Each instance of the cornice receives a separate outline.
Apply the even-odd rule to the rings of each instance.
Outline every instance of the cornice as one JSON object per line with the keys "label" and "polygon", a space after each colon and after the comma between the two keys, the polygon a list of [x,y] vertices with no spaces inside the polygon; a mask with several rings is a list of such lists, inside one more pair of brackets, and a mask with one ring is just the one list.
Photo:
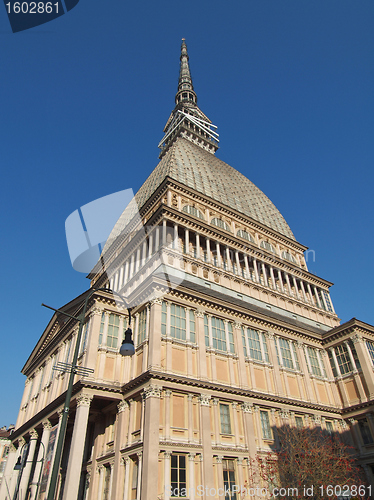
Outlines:
{"label": "cornice", "polygon": [[[177,384],[183,387],[182,392],[186,392],[186,387],[197,389],[204,389],[210,392],[221,394],[229,394],[237,396],[249,398],[262,401],[262,405],[270,405],[275,402],[278,405],[288,405],[294,407],[334,414],[341,415],[341,409],[339,408],[298,400],[266,393],[258,392],[211,382],[190,378],[153,370],[149,370],[135,379],[122,386],[122,390],[124,394],[133,391],[139,392],[144,384],[150,380],[157,380],[165,382]],[[196,394],[202,394],[198,390]]]}

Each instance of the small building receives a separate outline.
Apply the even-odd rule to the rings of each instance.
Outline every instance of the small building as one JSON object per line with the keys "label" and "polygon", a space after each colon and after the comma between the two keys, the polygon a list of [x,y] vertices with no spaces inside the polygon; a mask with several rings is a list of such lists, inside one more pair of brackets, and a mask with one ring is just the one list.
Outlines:
{"label": "small building", "polygon": [[[100,263],[90,272],[91,287],[102,289],[90,297],[77,365],[93,370],[88,376],[76,375],[55,499],[70,500],[168,500],[185,487],[190,500],[209,497],[198,492],[235,484],[244,485],[248,477],[249,458],[277,447],[277,427],[284,424],[316,427],[349,435],[368,480],[374,484],[374,327],[354,318],[341,325],[329,293],[332,283],[307,271],[307,247],[296,240],[287,222],[266,195],[242,174],[216,157],[219,137],[216,128],[198,106],[190,73],[186,42],[182,41],[179,82],[174,108],[164,130],[159,163],[136,194],[140,219],[125,213],[119,219],[104,250],[107,267],[103,270]],[[55,312],[22,370],[27,379],[5,472],[11,495],[18,489],[19,499],[44,500],[47,494],[69,375],[55,369],[58,363],[71,363],[77,337],[77,320]],[[131,310],[135,355],[123,358],[118,351],[129,323],[129,312],[109,290],[125,296],[133,303]],[[73,317],[82,313],[86,292],[61,308]],[[28,445],[28,457],[21,475],[13,466]],[[11,498],[2,484],[0,499]]]}

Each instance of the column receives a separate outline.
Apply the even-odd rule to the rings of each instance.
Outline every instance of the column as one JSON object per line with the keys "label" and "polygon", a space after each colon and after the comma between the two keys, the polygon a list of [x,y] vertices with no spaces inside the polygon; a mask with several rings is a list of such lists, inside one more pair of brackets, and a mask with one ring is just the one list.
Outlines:
{"label": "column", "polygon": [[103,491],[103,481],[105,472],[105,468],[104,465],[99,465],[98,468],[99,476],[98,495],[98,499],[101,500]]}
{"label": "column", "polygon": [[304,383],[306,395],[306,399],[310,401],[312,401],[312,395],[313,393],[311,385],[310,373],[307,364],[304,349],[304,344],[298,340],[296,344],[297,348],[298,358],[299,360],[301,371],[303,375],[304,379]]}
{"label": "column", "polygon": [[275,291],[276,289],[276,285],[275,280],[274,271],[272,266],[270,266],[270,274],[272,282],[272,287]]}
{"label": "column", "polygon": [[166,219],[163,220],[162,237],[162,246],[166,247],[167,245],[167,223]]}
{"label": "column", "polygon": [[324,293],[323,294],[323,290],[321,290],[321,294],[325,310],[327,311],[329,310],[327,304]]}
{"label": "column", "polygon": [[129,278],[129,260],[126,260],[125,264],[124,279],[124,285],[126,285]]}
{"label": "column", "polygon": [[257,261],[254,257],[253,260],[253,264],[255,276],[256,282],[259,283],[259,277],[257,263]]}
{"label": "column", "polygon": [[279,395],[282,393],[282,388],[280,380],[280,371],[279,366],[277,361],[277,357],[275,349],[274,338],[274,334],[271,332],[265,332],[265,336],[269,339],[268,346],[269,353],[271,362],[273,366],[273,376],[275,391],[276,394]]}
{"label": "column", "polygon": [[196,258],[199,259],[201,258],[200,245],[200,236],[197,232],[196,235]]}
{"label": "column", "polygon": [[220,435],[219,416],[219,399],[217,398],[213,398],[212,403],[213,401],[214,426],[215,430],[215,440],[217,446],[220,442]]}
{"label": "column", "polygon": [[101,323],[102,309],[96,306],[96,303],[90,312],[89,327],[87,334],[86,349],[87,349],[84,361],[84,366],[95,369],[98,354],[97,350],[99,342],[100,328]]}
{"label": "column", "polygon": [[129,457],[125,457],[124,456],[123,461],[125,468],[125,474],[124,487],[123,500],[129,500],[129,492],[130,472],[130,459]]}
{"label": "column", "polygon": [[240,447],[239,428],[238,422],[237,407],[237,403],[235,402],[232,403],[233,419],[234,427],[235,443],[236,447]]}
{"label": "column", "polygon": [[233,271],[233,268],[230,256],[230,250],[227,246],[226,249],[226,255],[227,267],[227,271]]}
{"label": "column", "polygon": [[123,285],[124,266],[122,265],[120,269],[119,280],[118,288],[121,289]]}
{"label": "column", "polygon": [[150,231],[148,240],[149,240],[148,257],[149,260],[152,257],[153,253],[153,233],[154,232]]}
{"label": "column", "polygon": [[193,394],[189,394],[187,395],[188,405],[188,440],[191,444],[194,441],[193,436]]}
{"label": "column", "polygon": [[263,285],[265,286],[269,286],[267,276],[267,274],[264,262],[261,263],[262,268],[263,278]]}
{"label": "column", "polygon": [[[215,462],[217,467],[218,491],[223,493],[224,491],[223,469],[223,457],[221,456],[216,456],[215,458]],[[221,494],[218,497],[219,499],[224,500],[225,496]]]}
{"label": "column", "polygon": [[282,274],[280,269],[276,270],[278,271],[278,278],[280,286],[281,292],[284,293],[283,281]]}
{"label": "column", "polygon": [[155,231],[156,235],[155,240],[155,252],[157,252],[159,250],[160,246],[160,227],[161,226],[157,225]]}
{"label": "column", "polygon": [[294,286],[295,290],[295,294],[297,299],[301,299],[300,298],[299,294],[296,280],[295,276],[292,276]]}
{"label": "column", "polygon": [[[9,486],[9,490],[12,496],[13,496],[19,483],[20,477],[20,471],[13,471],[10,484]],[[25,439],[22,437],[18,439],[18,446],[14,464],[15,464],[20,456],[21,456],[22,459],[21,453],[23,452],[23,447],[25,443]]]}
{"label": "column", "polygon": [[179,250],[178,245],[178,225],[176,224],[174,224],[174,238],[173,247],[175,250]]}
{"label": "column", "polygon": [[319,308],[322,308],[322,305],[319,298],[316,287],[314,285],[313,287],[314,292],[316,299],[317,303]]}
{"label": "column", "polygon": [[213,460],[211,436],[210,407],[210,402],[211,396],[207,394],[201,394],[199,399],[200,405],[200,433],[202,444],[204,460],[202,464],[202,484],[209,489],[214,487],[213,464]]}
{"label": "column", "polygon": [[198,356],[199,366],[198,375],[203,379],[207,380],[207,369],[206,348],[205,343],[204,320],[204,311],[197,311],[196,316],[196,339],[198,347]]}
{"label": "column", "polygon": [[248,258],[247,255],[244,254],[244,259],[245,267],[246,271],[247,279],[250,279],[251,277],[250,273],[249,268]]}
{"label": "column", "polygon": [[171,454],[169,451],[165,451],[167,452],[164,452],[164,500],[169,500],[170,498],[171,476]]}
{"label": "column", "polygon": [[164,433],[166,442],[170,439],[170,401],[172,393],[172,391],[168,389],[166,389],[164,393],[165,409],[165,426]]}
{"label": "column", "polygon": [[12,480],[13,476],[16,476],[18,471],[14,471],[14,466],[16,462],[17,454],[17,450],[12,443],[9,446],[9,452],[4,472],[2,482],[0,486],[0,500],[5,500],[5,499],[9,500],[9,496],[8,487],[11,493],[10,485],[12,484]]}
{"label": "column", "polygon": [[120,493],[121,489],[121,481],[120,466],[121,468],[120,452],[121,448],[125,445],[126,425],[128,423],[129,415],[129,405],[126,400],[122,400],[117,406],[116,430],[115,435],[114,443],[115,447],[115,459],[113,469],[112,467],[111,479],[112,487],[111,485],[112,495],[108,498],[119,498]]}
{"label": "column", "polygon": [[239,257],[239,252],[237,251],[235,251],[235,257],[237,269],[238,276],[239,275],[241,274],[240,270],[241,272],[241,267]]}
{"label": "column", "polygon": [[310,284],[309,283],[305,283],[307,284],[307,287],[309,295],[311,305],[315,306],[315,303],[313,299],[313,296]]}
{"label": "column", "polygon": [[[143,455],[142,451],[137,453],[138,463],[138,469],[137,488],[137,496],[136,500],[141,500],[141,495],[142,497],[143,493],[141,493],[142,487],[143,465]],[[152,486],[156,485],[158,483],[154,483]],[[158,458],[157,454],[156,457]]]}
{"label": "column", "polygon": [[[243,471],[243,458],[239,457],[237,460],[238,479],[238,485],[240,489],[239,491],[240,491],[244,484]],[[239,494],[240,496],[240,493]]]}
{"label": "column", "polygon": [[195,485],[194,470],[194,466],[195,454],[193,453],[189,453],[188,455],[189,467],[189,481],[187,489],[187,496],[188,496],[190,500],[195,500]]}
{"label": "column", "polygon": [[135,266],[135,272],[136,274],[139,270],[141,261],[141,249],[139,246],[136,251]]}
{"label": "column", "polygon": [[[143,469],[142,473],[146,479],[142,484],[141,497],[144,499],[150,499],[154,497],[154,490],[158,483],[158,464],[159,442],[160,408],[161,386],[150,384],[144,391],[145,404],[143,445],[144,459]],[[141,469],[139,462],[139,471]]]}
{"label": "column", "polygon": [[189,249],[189,231],[186,227],[185,230],[185,252],[188,256],[190,254]]}
{"label": "column", "polygon": [[30,432],[30,439],[28,444],[29,448],[26,462],[22,473],[22,477],[20,482],[19,493],[17,500],[25,500],[28,488],[30,476],[32,465],[34,461],[35,450],[38,438],[38,433],[33,428]]}
{"label": "column", "polygon": [[216,242],[216,246],[217,262],[217,267],[221,267],[221,261],[220,246],[218,242]]}
{"label": "column", "polygon": [[209,263],[211,262],[211,258],[210,243],[210,239],[208,238],[206,238],[206,248],[207,258],[207,262]]}
{"label": "column", "polygon": [[45,463],[41,461],[46,459],[46,452],[49,439],[50,432],[52,427],[49,419],[42,422],[43,427],[43,431],[35,468],[31,484],[31,491],[30,500],[35,500],[37,495],[38,487],[39,480],[41,479],[42,465]]}
{"label": "column", "polygon": [[148,364],[148,369],[161,369],[161,323],[162,301],[161,299],[155,299],[150,302],[149,321],[148,331],[149,333]]}
{"label": "column", "polygon": [[120,273],[116,272],[114,278],[114,286],[113,290],[115,291],[118,291],[118,286],[119,274]]}
{"label": "column", "polygon": [[367,348],[363,339],[360,335],[356,334],[352,338],[357,354],[365,380],[369,393],[367,398],[372,399],[374,396],[374,374],[372,364]]}
{"label": "column", "polygon": [[134,418],[135,406],[134,401],[133,399],[129,399],[128,404],[129,402],[129,419],[128,428],[127,441],[126,446],[129,446],[132,442],[132,435],[134,424]]}
{"label": "column", "polygon": [[244,427],[246,438],[246,443],[248,447],[250,457],[255,458],[257,452],[255,428],[254,427],[252,411],[253,413],[253,404],[248,402],[244,402],[241,406],[244,416]]}
{"label": "column", "polygon": [[[242,388],[248,388],[248,383],[244,353],[242,338],[241,339],[242,333],[242,323],[234,323],[233,327],[234,343],[237,349],[238,358],[238,362],[237,367],[238,365],[239,386]],[[261,344],[262,346],[262,341]]]}
{"label": "column", "polygon": [[292,291],[289,278],[288,273],[284,273],[285,275],[288,291],[289,295],[292,296]]}
{"label": "column", "polygon": [[90,406],[93,397],[90,395],[82,394],[77,397],[77,406],[72,437],[65,483],[63,496],[63,500],[71,500],[77,498],[81,474],[82,464],[84,449]]}
{"label": "column", "polygon": [[304,301],[307,302],[307,299],[304,285],[303,280],[300,280],[300,283],[303,295]]}

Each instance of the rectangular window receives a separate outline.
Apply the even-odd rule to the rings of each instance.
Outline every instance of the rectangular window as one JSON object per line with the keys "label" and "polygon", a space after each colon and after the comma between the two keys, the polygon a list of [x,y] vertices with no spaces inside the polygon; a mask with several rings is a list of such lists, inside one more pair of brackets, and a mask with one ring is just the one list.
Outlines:
{"label": "rectangular window", "polygon": [[146,325],[147,312],[146,308],[141,311],[139,315],[138,330],[138,345],[145,340],[146,336],[146,331],[147,323]]}
{"label": "rectangular window", "polygon": [[337,377],[338,375],[334,360],[332,353],[329,348],[328,353],[329,359],[332,370],[334,377]]}
{"label": "rectangular window", "polygon": [[195,312],[192,310],[189,311],[190,325],[190,339],[189,339],[191,342],[195,342]]}
{"label": "rectangular window", "polygon": [[230,406],[227,404],[220,404],[220,412],[221,432],[223,434],[231,434],[230,412]]}
{"label": "rectangular window", "polygon": [[171,497],[186,497],[186,455],[171,454],[171,485],[172,493]]}
{"label": "rectangular window", "polygon": [[103,312],[102,314],[100,327],[99,336],[99,345],[102,345],[104,331],[105,321],[105,313]]}
{"label": "rectangular window", "polygon": [[358,420],[358,424],[361,434],[364,445],[370,445],[374,443],[374,442],[370,429],[369,425],[366,418]]}
{"label": "rectangular window", "polygon": [[370,356],[371,361],[374,367],[374,343],[369,341],[366,341],[366,345]]}
{"label": "rectangular window", "polygon": [[292,357],[290,348],[289,341],[283,338],[279,338],[279,345],[281,353],[281,357],[283,362],[283,367],[294,369]]}
{"label": "rectangular window", "polygon": [[230,351],[231,353],[235,353],[234,341],[233,332],[233,327],[232,323],[229,322],[227,325],[228,329],[228,335],[230,347]]}
{"label": "rectangular window", "polygon": [[312,373],[313,374],[317,376],[321,377],[322,375],[319,364],[316,349],[309,347],[307,347],[308,354]]}
{"label": "rectangular window", "polygon": [[226,339],[225,326],[224,321],[218,318],[214,317],[211,318],[212,332],[213,344],[213,348],[218,349],[216,350],[226,351]]}
{"label": "rectangular window", "polygon": [[262,361],[262,354],[260,342],[259,333],[255,330],[248,328],[247,330],[247,334],[249,349],[249,354],[251,359],[259,360]]}
{"label": "rectangular window", "polygon": [[88,330],[89,320],[84,324],[82,335],[81,345],[79,354],[81,355],[85,350],[87,345]]}
{"label": "rectangular window", "polygon": [[244,356],[247,357],[247,350],[246,346],[245,333],[244,328],[241,328],[242,338],[243,348],[244,352]]}
{"label": "rectangular window", "polygon": [[262,430],[262,434],[263,438],[268,440],[272,439],[272,431],[270,426],[270,422],[269,415],[268,411],[260,411],[260,417]]}
{"label": "rectangular window", "polygon": [[210,344],[209,337],[209,323],[208,316],[206,315],[204,315],[204,326],[205,344],[208,348]]}
{"label": "rectangular window", "polygon": [[327,306],[329,312],[333,312],[333,311],[329,294],[327,291],[323,290],[322,291],[323,295],[325,299]]}
{"label": "rectangular window", "polygon": [[186,312],[185,308],[175,304],[171,304],[170,309],[170,336],[179,339],[186,340]]}
{"label": "rectangular window", "polygon": [[107,342],[106,340],[107,347],[117,348],[118,344],[119,329],[119,325],[120,319],[118,315],[112,313],[109,316],[107,335]]}
{"label": "rectangular window", "polygon": [[339,366],[340,370],[341,375],[348,373],[352,371],[352,366],[347,348],[345,344],[338,345],[340,346],[335,347],[335,351]]}
{"label": "rectangular window", "polygon": [[167,304],[164,300],[162,303],[161,316],[161,335],[166,336],[167,328]]}
{"label": "rectangular window", "polygon": [[229,499],[232,500],[236,500],[237,498],[235,490],[234,486],[236,485],[235,476],[235,467],[234,460],[223,459],[222,464],[223,462],[223,473],[224,487],[224,491],[230,493],[225,494],[225,500]]}
{"label": "rectangular window", "polygon": [[303,428],[304,424],[303,422],[303,418],[300,416],[295,416],[295,419],[296,427],[300,429]]}
{"label": "rectangular window", "polygon": [[332,434],[334,430],[333,428],[333,424],[332,421],[326,420],[325,424],[326,426],[326,431],[330,434]]}

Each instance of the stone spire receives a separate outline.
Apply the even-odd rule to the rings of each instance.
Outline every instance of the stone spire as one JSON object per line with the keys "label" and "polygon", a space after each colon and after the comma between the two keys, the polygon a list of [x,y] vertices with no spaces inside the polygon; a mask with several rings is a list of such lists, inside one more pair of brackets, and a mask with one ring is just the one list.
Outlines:
{"label": "stone spire", "polygon": [[189,58],[187,50],[187,46],[184,37],[182,40],[180,62],[180,70],[178,86],[178,91],[175,97],[175,103],[176,105],[183,100],[197,104],[197,97],[194,91],[189,65]]}
{"label": "stone spire", "polygon": [[160,158],[164,155],[171,145],[178,137],[182,137],[192,142],[213,154],[218,148],[219,136],[215,129],[218,129],[201,110],[197,107],[197,96],[194,90],[189,65],[189,58],[185,39],[182,39],[180,62],[180,68],[178,86],[178,90],[175,97],[175,107],[170,116],[164,128],[164,137],[160,142],[158,147],[161,149]]}

